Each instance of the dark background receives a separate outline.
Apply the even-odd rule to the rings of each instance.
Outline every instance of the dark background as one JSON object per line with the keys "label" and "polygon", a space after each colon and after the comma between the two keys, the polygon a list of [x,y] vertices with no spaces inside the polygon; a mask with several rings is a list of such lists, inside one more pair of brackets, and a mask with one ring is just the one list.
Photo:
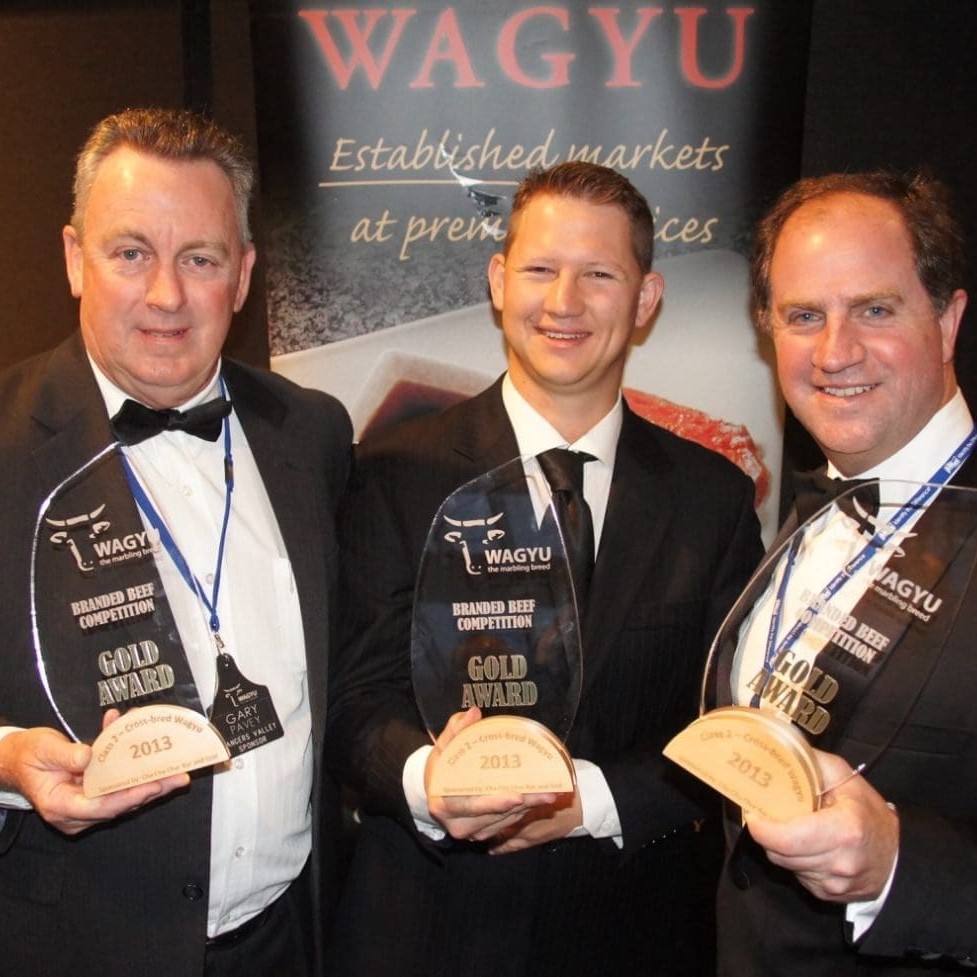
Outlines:
{"label": "dark background", "polygon": [[[0,367],[52,346],[78,326],[77,304],[70,293],[64,269],[61,228],[70,218],[74,159],[92,126],[106,115],[128,107],[184,105],[206,111],[243,138],[257,156],[248,0],[0,0]],[[260,255],[248,300],[230,334],[228,348],[237,358],[267,366],[268,356],[260,213],[254,212],[254,232]]]}
{"label": "dark background", "polygon": [[[60,229],[70,215],[74,156],[95,121],[120,108],[150,104],[185,105],[208,112],[257,148],[248,0],[32,0],[0,2],[0,367],[51,346],[75,328],[78,314],[64,275]],[[972,53],[977,47],[977,2],[963,0],[814,0],[804,132],[803,174],[883,165],[903,169],[930,163],[952,188],[971,242],[977,241],[977,183],[972,174],[977,116],[977,77],[972,69]],[[260,211],[254,221],[259,257],[250,297],[231,334],[229,350],[240,359],[265,365],[268,357]],[[957,373],[971,403],[977,405],[977,338],[974,334],[976,296],[958,342]],[[811,467],[820,461],[815,447],[789,422],[785,466]],[[974,291],[977,244],[972,245],[968,287]]]}
{"label": "dark background", "polygon": [[[970,244],[967,288],[971,298],[956,349],[957,377],[970,404],[977,405],[977,185],[973,162],[977,147],[977,78],[971,66],[977,38],[977,3],[967,0],[815,0],[806,104],[803,175],[884,166],[904,170],[923,164],[931,165],[952,190]],[[797,437],[798,424],[788,419],[784,467],[812,468],[822,461],[820,452],[807,437]]]}

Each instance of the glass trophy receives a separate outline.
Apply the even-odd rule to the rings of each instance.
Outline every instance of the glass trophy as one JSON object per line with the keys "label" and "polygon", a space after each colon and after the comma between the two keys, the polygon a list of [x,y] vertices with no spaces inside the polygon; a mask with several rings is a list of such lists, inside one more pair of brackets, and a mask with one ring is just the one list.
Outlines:
{"label": "glass trophy", "polygon": [[431,525],[416,584],[412,629],[412,674],[416,698],[427,729],[436,738],[452,714],[477,705],[483,718],[458,734],[435,762],[429,792],[447,796],[505,793],[570,792],[575,788],[574,768],[564,745],[579,703],[582,676],[579,620],[564,543],[551,507],[545,480],[529,481],[518,458],[460,487],[445,500]]}
{"label": "glass trophy", "polygon": [[[34,531],[30,584],[32,629],[38,673],[46,693],[66,733],[75,740],[92,743],[93,757],[82,781],[86,796],[94,796],[225,761],[229,750],[204,714],[154,558],[159,546],[158,535],[144,528],[112,443],[56,487],[40,507]],[[112,707],[124,714],[103,730],[103,713]]]}
{"label": "glass trophy", "polygon": [[[864,697],[882,698],[891,732],[863,756],[847,758],[861,771],[876,761],[895,737],[937,666],[973,573],[977,551],[977,491],[966,488],[886,480],[844,492],[834,510],[828,503],[769,554],[729,613],[713,643],[704,680],[700,717],[668,743],[663,753],[743,809],[781,820],[816,810],[829,785],[822,784],[812,748],[835,751]],[[709,710],[714,701],[734,703]]]}

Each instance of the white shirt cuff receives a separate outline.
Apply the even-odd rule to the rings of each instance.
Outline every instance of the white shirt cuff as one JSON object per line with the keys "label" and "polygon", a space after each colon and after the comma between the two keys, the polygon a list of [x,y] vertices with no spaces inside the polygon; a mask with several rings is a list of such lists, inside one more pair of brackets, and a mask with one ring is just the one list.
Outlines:
{"label": "white shirt cuff", "polygon": [[623,834],[615,802],[601,769],[592,762],[574,758],[573,763],[576,771],[578,795],[580,799],[583,823],[580,827],[570,833],[569,837],[588,835],[594,838],[610,838],[618,848],[623,848]]}
{"label": "white shirt cuff", "polygon": [[445,836],[445,832],[433,819],[429,810],[424,782],[425,769],[428,757],[433,747],[426,744],[413,752],[405,762],[402,778],[404,793],[417,830],[431,840],[440,842]]}
{"label": "white shirt cuff", "polygon": [[880,912],[891,889],[898,861],[898,851],[885,887],[875,900],[847,903],[845,914],[846,920],[853,926],[852,941],[856,943],[872,925]]}

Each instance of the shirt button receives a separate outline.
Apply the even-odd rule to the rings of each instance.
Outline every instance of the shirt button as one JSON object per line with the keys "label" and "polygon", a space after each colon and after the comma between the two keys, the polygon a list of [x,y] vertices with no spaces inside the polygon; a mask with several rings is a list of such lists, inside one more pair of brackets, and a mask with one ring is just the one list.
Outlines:
{"label": "shirt button", "polygon": [[214,583],[214,574],[210,573],[206,575],[206,582],[210,584]]}
{"label": "shirt button", "polygon": [[246,850],[243,846],[238,846],[235,850],[234,854],[236,858],[241,858],[245,854]]}
{"label": "shirt button", "polygon": [[242,759],[239,758],[234,760],[234,765],[235,769],[243,769],[244,764]]}
{"label": "shirt button", "polygon": [[183,485],[181,490],[183,495],[186,497],[189,497],[193,495],[192,488],[188,485]]}

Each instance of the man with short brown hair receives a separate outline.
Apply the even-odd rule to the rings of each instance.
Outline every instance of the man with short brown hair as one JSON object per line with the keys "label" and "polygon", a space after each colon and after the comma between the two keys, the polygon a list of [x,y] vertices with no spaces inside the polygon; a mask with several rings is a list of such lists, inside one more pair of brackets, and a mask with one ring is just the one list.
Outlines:
{"label": "man with short brown hair", "polygon": [[[977,729],[974,724],[974,597],[972,580],[944,645],[940,627],[920,631],[920,651],[890,639],[895,630],[870,632],[885,668],[854,660],[831,638],[811,642],[814,660],[844,692],[859,689],[846,716],[834,700],[826,707],[833,718],[812,736],[825,794],[819,810],[784,822],[749,814],[746,831],[730,819],[731,852],[721,879],[719,901],[719,972],[730,977],[785,975],[908,975],[936,969],[970,973],[977,962],[977,834]],[[877,532],[912,517],[897,554],[882,550],[882,565],[908,579],[913,567],[936,559],[925,547],[926,506],[912,490],[914,482],[975,486],[974,422],[954,376],[954,349],[964,308],[962,235],[944,187],[930,176],[870,172],[810,178],[789,189],[760,224],[753,261],[754,303],[758,324],[773,337],[780,384],[788,405],[826,454],[830,479],[883,479]],[[780,549],[771,563],[776,579],[754,606],[752,623],[762,639],[741,642],[733,660],[719,664],[733,686],[719,693],[747,705],[776,667],[765,648],[794,654],[793,637],[814,592],[831,604],[849,587],[850,620],[866,624],[879,583],[853,570],[835,582],[844,511],[825,494],[799,548]],[[779,672],[784,704],[801,690]],[[932,603],[928,616],[953,614],[949,601]],[[760,694],[760,708],[784,709]],[[878,546],[869,532],[856,549]],[[890,621],[899,613],[880,596]],[[778,607],[785,626],[774,627]]]}
{"label": "man with short brown hair", "polygon": [[[509,977],[642,974],[690,977],[712,973],[712,882],[717,865],[710,830],[698,830],[709,809],[690,778],[667,766],[660,749],[694,714],[701,668],[712,634],[761,552],[751,482],[723,458],[641,420],[621,399],[621,381],[630,342],[656,310],[664,283],[650,265],[654,225],[646,201],[622,175],[594,164],[572,161],[529,176],[518,191],[504,251],[492,258],[488,272],[493,304],[501,314],[509,364],[506,375],[471,401],[364,442],[344,526],[346,607],[330,705],[330,759],[359,794],[364,816],[335,935],[335,971],[349,977]],[[478,708],[453,715],[432,744],[418,713],[411,683],[410,630],[415,578],[430,525],[447,495],[473,478],[521,457],[527,480],[542,479],[540,455],[556,447],[583,454],[583,496],[592,513],[596,556],[582,618],[583,690],[567,743],[577,777],[573,792],[450,797],[426,790],[426,772],[457,734],[479,719]]]}

